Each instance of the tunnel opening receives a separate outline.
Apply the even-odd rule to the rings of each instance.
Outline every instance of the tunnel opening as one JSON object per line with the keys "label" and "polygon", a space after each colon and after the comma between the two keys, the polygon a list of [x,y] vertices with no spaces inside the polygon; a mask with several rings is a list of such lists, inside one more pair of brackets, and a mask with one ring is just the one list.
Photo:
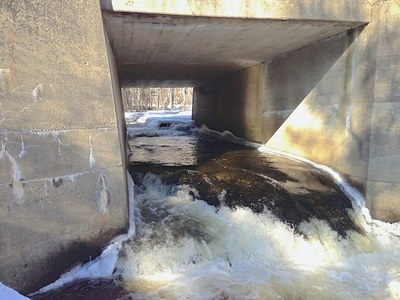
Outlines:
{"label": "tunnel opening", "polygon": [[[321,41],[340,36],[338,40],[347,39],[346,32],[365,26],[365,21],[354,19],[343,20],[336,17],[328,18],[299,18],[247,16],[241,17],[218,15],[180,15],[164,13],[152,13],[124,10],[118,11],[117,7],[103,7],[102,13],[104,26],[114,62],[114,71],[121,92],[119,96],[122,110],[126,112],[125,121],[131,122],[130,111],[169,109],[175,108],[177,87],[192,87],[192,119],[199,125],[205,125],[209,128],[221,132],[228,131],[239,137],[258,143],[265,143],[272,134],[277,131],[283,119],[278,122],[271,115],[286,118],[289,111],[293,112],[300,102],[292,103],[295,95],[299,94],[305,86],[312,91],[314,78],[318,83],[346,51],[346,47],[341,47],[341,43],[332,42],[339,47],[332,49],[335,53],[325,58],[323,50],[319,50]],[[273,80],[274,87],[288,92],[283,96],[278,95],[270,100],[273,90],[270,86]],[[289,61],[290,53],[301,53],[295,62]],[[326,70],[320,70],[313,67],[322,63],[327,66]],[[274,69],[274,64],[278,65],[281,60],[282,69]],[[166,122],[158,125],[165,128],[171,125]],[[285,74],[292,73],[290,64],[294,66],[295,74]],[[128,161],[129,149],[124,159]],[[270,103],[278,105],[271,109]],[[167,96],[153,97],[158,94]]]}
{"label": "tunnel opening", "polygon": [[141,123],[153,122],[157,119],[155,126],[161,129],[167,129],[175,125],[183,123],[180,117],[184,116],[185,119],[192,119],[193,87],[134,87],[127,85],[122,85],[121,88],[122,100],[124,111],[124,115],[129,139],[129,133],[132,129],[131,127]]}
{"label": "tunnel opening", "polygon": [[[204,124],[210,128],[219,131],[229,130],[238,136],[259,142],[266,142],[265,138],[268,134],[263,128],[268,125],[264,118],[265,103],[268,99],[267,81],[270,76],[277,78],[279,74],[273,75],[269,74],[268,63],[278,57],[361,26],[366,22],[331,19],[295,19],[247,16],[238,17],[190,15],[158,14],[125,10],[118,10],[117,6],[103,6],[102,12],[104,25],[115,60],[116,71],[122,91],[125,111],[132,110],[148,110],[170,109],[175,105],[172,94],[178,96],[177,87],[193,87],[192,94],[193,103],[192,108],[193,118],[199,125]],[[163,96],[169,94],[169,100],[159,100],[168,96],[152,97],[158,93]],[[312,61],[312,54],[305,58]],[[281,80],[281,85],[289,84]]]}
{"label": "tunnel opening", "polygon": [[145,111],[159,111],[163,110],[167,111],[172,110],[186,110],[184,111],[192,110],[193,92],[193,87],[170,87],[172,88],[157,87],[143,88],[126,86],[122,85],[121,88],[123,105],[125,113]]}

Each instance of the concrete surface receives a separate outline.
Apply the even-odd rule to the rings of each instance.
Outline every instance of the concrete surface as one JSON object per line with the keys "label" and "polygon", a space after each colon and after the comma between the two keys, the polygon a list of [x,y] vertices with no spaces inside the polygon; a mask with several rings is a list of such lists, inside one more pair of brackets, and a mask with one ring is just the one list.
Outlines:
{"label": "concrete surface", "polygon": [[[262,97],[263,87],[263,69],[260,64],[232,74],[194,89],[194,97],[195,99],[193,109],[196,122],[200,124],[205,124],[211,128],[220,131],[229,130],[239,136],[245,137],[254,141],[259,141],[261,137],[262,102],[256,101]],[[229,103],[226,102],[229,98]]]}
{"label": "concrete surface", "polygon": [[[398,53],[400,36],[396,29],[400,27],[400,3],[396,1],[376,1],[371,3],[371,21],[366,27],[360,27],[275,57],[259,65],[265,70],[259,73],[264,81],[263,89],[258,92],[258,96],[243,102],[258,102],[263,106],[261,122],[252,123],[253,129],[246,131],[238,124],[228,126],[224,118],[206,122],[212,128],[223,128],[232,131],[236,134],[266,144],[271,147],[308,158],[330,166],[342,173],[366,195],[366,203],[374,218],[389,222],[400,221],[400,213],[398,196],[400,189],[400,171],[399,133],[400,57]],[[195,88],[194,119],[202,123],[208,102],[199,96],[201,91],[213,86],[213,95],[225,90],[226,85],[235,86],[235,90],[246,91],[249,87],[247,82],[236,87],[237,82],[226,77],[231,83],[226,82],[220,87],[217,81]],[[224,98],[218,98],[218,107],[224,107],[224,115],[235,114],[236,108],[231,109],[231,94]],[[240,117],[235,119],[246,128],[246,117]],[[257,128],[261,130],[261,135],[252,134]],[[253,115],[256,120],[260,119],[258,113]],[[243,116],[247,107],[243,104]],[[213,111],[212,116],[221,113]],[[253,103],[252,107],[260,105]]]}
{"label": "concrete surface", "polygon": [[364,24],[364,20],[345,20],[345,21],[318,19],[319,16],[310,15],[310,19],[287,20],[284,14],[279,19],[231,18],[218,18],[212,17],[141,14],[133,13],[120,13],[105,11],[103,15],[105,24],[115,55],[121,81],[129,81],[130,85],[143,86],[160,86],[164,85],[193,86],[237,72],[268,60],[277,55],[293,50]]}
{"label": "concrete surface", "polygon": [[356,181],[364,185],[367,177],[370,126],[369,122],[372,108],[370,104],[373,100],[373,77],[364,78],[358,82],[364,86],[356,95],[351,94],[358,84],[354,79],[375,65],[354,65],[357,55],[365,55],[364,51],[356,46],[354,42],[360,32],[354,31],[334,37],[283,56],[274,59],[265,65],[267,76],[265,80],[266,86],[263,115],[263,140],[269,146],[308,158],[331,166],[345,174],[350,175]]}
{"label": "concrete surface", "polygon": [[[400,92],[398,88],[400,83],[399,68],[400,57],[397,50],[400,45],[400,37],[396,30],[400,24],[400,3],[395,1],[376,2],[372,9],[373,20],[362,30],[356,30],[351,34],[344,35],[312,45],[283,57],[276,58],[265,66],[271,75],[267,80],[267,90],[272,92],[271,98],[265,100],[264,123],[271,122],[273,115],[282,111],[269,108],[275,103],[286,103],[284,108],[290,116],[279,120],[278,126],[265,126],[267,144],[279,149],[304,156],[331,166],[345,174],[365,193],[367,206],[375,219],[391,222],[400,221],[400,211],[397,207],[400,182],[399,176],[400,156],[398,139],[399,101]],[[296,107],[281,99],[290,99],[298,103]],[[295,69],[301,70],[302,76],[296,77]],[[291,84],[285,87],[280,84]]]}
{"label": "concrete surface", "polygon": [[242,18],[277,19],[315,20],[350,21],[369,21],[371,17],[368,10],[363,7],[370,2],[362,0],[345,0],[331,1],[309,0],[304,1],[282,0],[271,0],[267,1],[253,0],[182,0],[178,1],[164,0],[154,0],[150,1],[146,0],[100,0],[102,10],[106,11],[154,14],[219,17]]}
{"label": "concrete surface", "polygon": [[368,193],[367,202],[374,212],[375,217],[389,221],[399,221],[400,169],[400,99],[400,36],[398,28],[400,28],[400,1],[385,1],[374,9],[374,21],[373,25],[376,31],[374,35],[377,44],[376,57],[375,88],[374,95],[373,112],[371,118],[371,127],[370,144],[367,189]]}
{"label": "concrete surface", "polygon": [[[95,1],[53,1],[45,4],[40,0],[18,1],[5,0],[0,2],[0,281],[24,294],[31,292],[53,281],[76,264],[99,254],[104,246],[115,236],[127,230],[128,214],[124,161],[125,141],[119,138],[116,108],[118,93],[113,93],[113,87],[99,3]],[[114,92],[119,90],[118,79],[114,84]]]}

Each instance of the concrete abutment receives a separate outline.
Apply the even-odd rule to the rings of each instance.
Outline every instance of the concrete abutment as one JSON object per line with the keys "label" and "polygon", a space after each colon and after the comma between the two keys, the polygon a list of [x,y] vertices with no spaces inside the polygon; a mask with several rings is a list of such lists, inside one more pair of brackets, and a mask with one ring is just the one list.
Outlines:
{"label": "concrete abutment", "polygon": [[128,230],[128,209],[125,160],[125,147],[123,114],[120,108],[119,84],[112,58],[112,50],[107,51],[100,8],[98,1],[55,1],[45,4],[40,1],[6,1],[0,2],[0,199],[0,281],[26,294],[52,282],[75,265],[99,254],[112,238]]}
{"label": "concrete abutment", "polygon": [[[194,119],[216,130],[228,130],[240,137],[263,143],[273,148],[304,157],[329,166],[344,174],[366,197],[366,204],[374,218],[389,222],[400,221],[400,213],[398,196],[400,187],[400,176],[398,162],[400,155],[397,134],[399,92],[400,57],[397,50],[400,42],[400,35],[395,31],[400,25],[400,5],[398,1],[378,1],[370,7],[372,18],[368,25],[358,27],[275,57],[266,62],[196,87],[194,93]],[[243,109],[238,110],[238,102]]]}

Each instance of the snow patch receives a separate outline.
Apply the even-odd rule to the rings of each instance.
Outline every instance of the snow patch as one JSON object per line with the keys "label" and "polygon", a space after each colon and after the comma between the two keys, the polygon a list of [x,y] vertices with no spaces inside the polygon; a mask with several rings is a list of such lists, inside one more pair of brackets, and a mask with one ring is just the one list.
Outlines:
{"label": "snow patch", "polygon": [[[137,112],[125,113],[128,126],[127,133],[130,138],[143,134],[147,136],[177,136],[187,134],[183,131],[190,130],[198,130],[195,126],[195,122],[191,119],[192,115],[191,111],[150,111],[146,112]],[[129,125],[134,125],[134,127],[129,127]]]}
{"label": "snow patch", "polygon": [[12,289],[0,282],[0,300],[25,300],[23,299],[29,300],[29,298],[23,296],[16,291]]}
{"label": "snow patch", "polygon": [[68,272],[62,275],[59,279],[52,283],[42,288],[36,292],[31,295],[43,293],[60,287],[68,283],[72,282],[76,280],[88,278],[111,278],[118,258],[118,254],[122,244],[129,236],[122,235],[117,237],[111,242],[109,246],[105,248],[101,255],[95,259],[83,265],[77,266]]}

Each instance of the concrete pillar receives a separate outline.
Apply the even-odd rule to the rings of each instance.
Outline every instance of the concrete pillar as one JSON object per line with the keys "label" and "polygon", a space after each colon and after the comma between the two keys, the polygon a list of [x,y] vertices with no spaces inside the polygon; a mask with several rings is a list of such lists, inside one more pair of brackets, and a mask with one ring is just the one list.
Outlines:
{"label": "concrete pillar", "polygon": [[121,109],[114,104],[120,102],[118,79],[111,77],[115,72],[112,60],[112,51],[107,52],[99,4],[96,0],[52,1],[44,3],[38,0],[22,1],[5,0],[0,2],[0,214],[0,281],[24,293],[31,292],[52,281],[74,265],[97,255],[114,236],[127,230],[128,221],[126,174],[124,158],[125,144],[122,124],[118,131],[117,114],[122,119]]}
{"label": "concrete pillar", "polygon": [[369,156],[367,193],[367,205],[372,210],[374,217],[387,221],[400,221],[400,215],[400,132],[400,35],[399,31],[400,25],[400,1],[382,1],[374,6],[373,15],[373,21],[369,26],[374,29],[372,33],[377,41],[374,101],[372,108]]}

